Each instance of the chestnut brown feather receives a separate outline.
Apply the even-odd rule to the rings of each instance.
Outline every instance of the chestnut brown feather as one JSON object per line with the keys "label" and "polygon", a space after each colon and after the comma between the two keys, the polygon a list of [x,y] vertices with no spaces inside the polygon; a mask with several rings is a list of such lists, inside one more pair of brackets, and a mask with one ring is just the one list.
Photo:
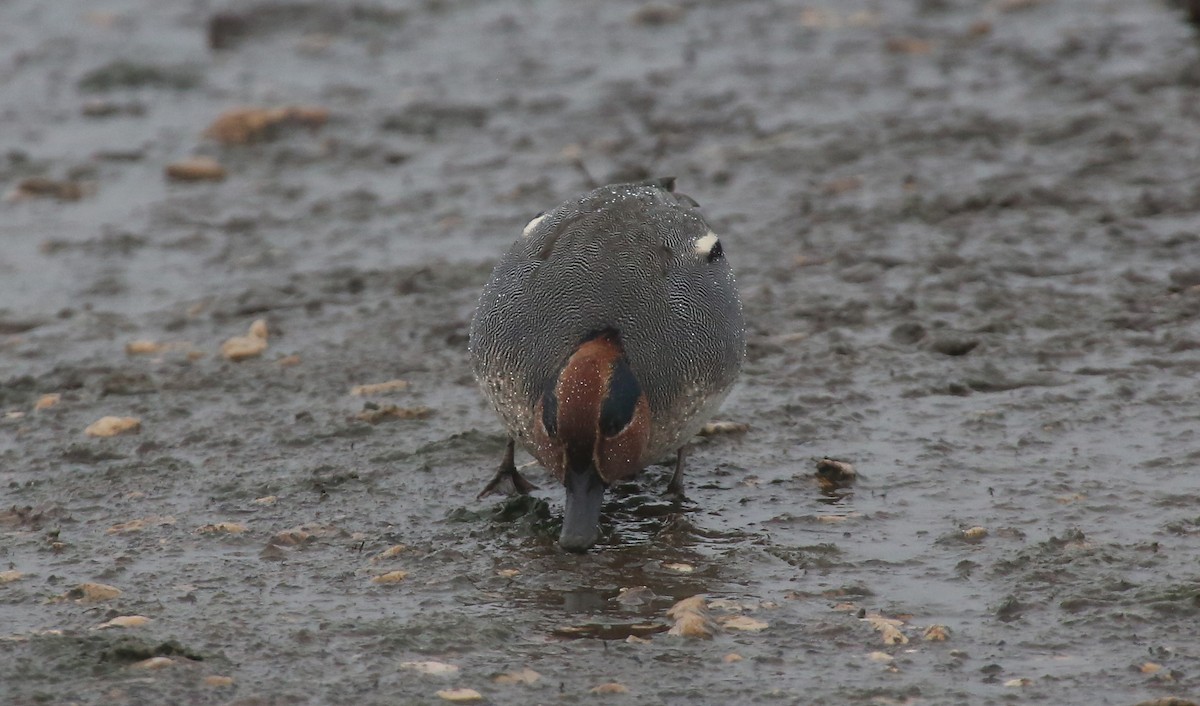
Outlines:
{"label": "chestnut brown feather", "polygon": [[630,367],[617,334],[611,331],[604,331],[587,340],[578,347],[561,370],[553,387],[547,389],[537,404],[534,437],[536,457],[561,480],[569,469],[594,468],[606,483],[631,477],[642,467],[642,455],[649,437],[650,413],[647,401]]}

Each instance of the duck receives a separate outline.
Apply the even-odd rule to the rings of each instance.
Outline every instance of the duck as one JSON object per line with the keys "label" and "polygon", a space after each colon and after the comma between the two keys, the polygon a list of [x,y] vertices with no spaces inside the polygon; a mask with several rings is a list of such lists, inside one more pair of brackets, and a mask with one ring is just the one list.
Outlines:
{"label": "duck", "polygon": [[674,177],[598,187],[533,218],[496,265],[481,294],[469,328],[469,355],[474,376],[504,425],[508,438],[502,463],[478,497],[494,493],[527,494],[536,488],[514,465],[517,444],[527,450],[565,489],[565,507],[558,545],[566,551],[586,553],[599,540],[601,511],[606,488],[635,476],[648,465],[674,456],[675,467],[666,491],[683,497],[684,446],[717,411],[739,375],[745,354],[745,324],[734,276],[722,243],[690,196],[676,192]]}

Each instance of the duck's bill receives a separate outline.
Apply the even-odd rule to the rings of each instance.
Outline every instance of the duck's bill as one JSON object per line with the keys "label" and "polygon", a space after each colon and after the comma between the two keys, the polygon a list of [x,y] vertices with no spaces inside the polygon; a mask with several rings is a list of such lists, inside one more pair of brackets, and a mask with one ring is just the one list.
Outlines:
{"label": "duck's bill", "polygon": [[581,471],[568,470],[565,477],[566,503],[563,523],[559,544],[565,550],[575,552],[585,552],[594,545],[599,536],[599,521],[605,486],[595,469],[590,467]]}

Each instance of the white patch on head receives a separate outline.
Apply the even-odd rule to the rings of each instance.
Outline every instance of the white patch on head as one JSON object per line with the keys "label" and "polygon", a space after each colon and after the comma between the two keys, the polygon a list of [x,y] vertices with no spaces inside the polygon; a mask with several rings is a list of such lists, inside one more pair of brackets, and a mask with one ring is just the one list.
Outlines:
{"label": "white patch on head", "polygon": [[710,230],[707,234],[697,239],[694,244],[695,252],[699,255],[708,256],[718,241],[718,236]]}
{"label": "white patch on head", "polygon": [[546,214],[541,214],[530,221],[524,228],[522,232],[523,237],[529,237],[530,235],[540,222],[545,218]]}

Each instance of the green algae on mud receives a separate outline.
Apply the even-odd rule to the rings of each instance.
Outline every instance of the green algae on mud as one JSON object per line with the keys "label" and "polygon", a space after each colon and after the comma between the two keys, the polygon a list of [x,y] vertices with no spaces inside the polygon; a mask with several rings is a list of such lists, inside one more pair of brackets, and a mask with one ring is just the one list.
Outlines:
{"label": "green algae on mud", "polygon": [[103,92],[124,89],[153,88],[168,88],[178,90],[185,90],[197,88],[201,81],[199,69],[191,67],[168,67],[151,64],[143,64],[118,60],[92,70],[79,79],[78,86],[82,92]]}

